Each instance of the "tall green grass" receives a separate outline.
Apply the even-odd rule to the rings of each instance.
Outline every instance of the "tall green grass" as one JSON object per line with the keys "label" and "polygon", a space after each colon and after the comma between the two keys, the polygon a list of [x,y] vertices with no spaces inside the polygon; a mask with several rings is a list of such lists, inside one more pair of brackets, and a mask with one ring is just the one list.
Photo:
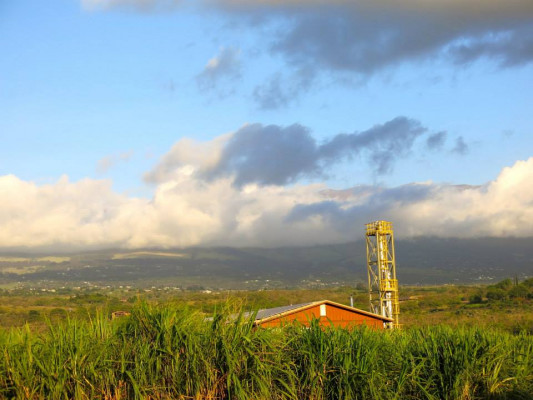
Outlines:
{"label": "tall green grass", "polygon": [[251,320],[240,313],[237,318],[228,318],[235,310],[227,309],[221,310],[208,319],[196,311],[139,303],[128,318],[112,321],[100,313],[89,321],[68,320],[60,324],[49,323],[46,333],[33,333],[28,328],[0,331],[0,398],[35,399],[377,399],[531,399],[533,391],[533,337],[527,334],[513,335],[501,332],[476,329],[453,329],[443,326],[388,332],[365,329],[346,330],[320,327],[316,322],[308,328],[293,326],[276,329],[255,329]]}

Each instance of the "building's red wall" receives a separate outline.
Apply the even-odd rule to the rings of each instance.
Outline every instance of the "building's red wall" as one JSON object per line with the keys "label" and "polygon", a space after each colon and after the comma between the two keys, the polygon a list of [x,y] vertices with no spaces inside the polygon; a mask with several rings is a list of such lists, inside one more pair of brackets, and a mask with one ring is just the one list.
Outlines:
{"label": "building's red wall", "polygon": [[327,326],[332,325],[342,327],[347,327],[365,324],[370,327],[378,329],[383,329],[383,321],[373,317],[346,310],[338,307],[327,304],[326,307],[326,316],[320,316],[320,305],[315,306],[299,312],[278,318],[262,323],[261,326],[266,327],[276,327],[284,324],[296,322],[300,323],[305,326],[309,325],[310,320],[314,318],[319,319],[320,324]]}

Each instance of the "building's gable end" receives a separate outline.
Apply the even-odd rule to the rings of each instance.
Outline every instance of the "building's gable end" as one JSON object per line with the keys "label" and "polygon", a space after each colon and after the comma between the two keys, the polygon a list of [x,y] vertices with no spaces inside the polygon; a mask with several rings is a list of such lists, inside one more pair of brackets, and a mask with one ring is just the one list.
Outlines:
{"label": "building's gable end", "polygon": [[303,325],[309,325],[312,319],[317,319],[323,325],[332,325],[342,327],[348,327],[360,325],[365,325],[375,328],[382,329],[384,321],[390,320],[384,317],[338,303],[326,300],[309,303],[305,303],[298,307],[283,312],[268,316],[267,318],[258,318],[254,324],[266,327],[273,327],[293,323],[299,323]]}

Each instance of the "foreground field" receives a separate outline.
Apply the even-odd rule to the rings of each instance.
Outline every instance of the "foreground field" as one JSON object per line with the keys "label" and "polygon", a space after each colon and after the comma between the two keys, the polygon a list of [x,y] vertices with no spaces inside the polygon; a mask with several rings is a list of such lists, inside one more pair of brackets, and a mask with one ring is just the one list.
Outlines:
{"label": "foreground field", "polygon": [[[519,282],[508,279],[491,286],[401,287],[401,320],[405,329],[394,332],[376,332],[363,329],[350,332],[313,326],[309,329],[291,328],[276,330],[253,329],[249,320],[228,320],[228,316],[244,311],[324,299],[345,303],[353,296],[356,307],[366,309],[368,299],[364,288],[349,288],[249,291],[179,291],[156,288],[147,289],[119,288],[104,290],[58,289],[54,291],[3,290],[0,295],[0,398],[43,399],[127,399],[140,398],[163,399],[276,399],[530,399],[533,392],[533,280]],[[110,313],[119,310],[132,311],[131,317],[110,320]]]}
{"label": "foreground field", "polygon": [[71,320],[49,325],[46,331],[36,334],[28,328],[0,331],[0,397],[34,399],[110,399],[141,398],[164,399],[474,399],[530,399],[533,392],[533,337],[524,333],[515,335],[504,332],[472,328],[453,329],[441,326],[387,332],[359,329],[352,331],[332,329],[290,327],[275,330],[253,329],[251,320],[227,317],[236,310],[226,309],[216,313],[208,321],[202,312],[168,306],[152,306],[142,302],[134,306],[131,317],[112,320],[100,314],[88,321]]}

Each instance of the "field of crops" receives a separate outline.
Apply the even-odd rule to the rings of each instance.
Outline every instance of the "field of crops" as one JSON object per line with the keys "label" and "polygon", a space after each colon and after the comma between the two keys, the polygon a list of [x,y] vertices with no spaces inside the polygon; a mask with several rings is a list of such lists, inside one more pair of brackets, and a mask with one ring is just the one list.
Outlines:
{"label": "field of crops", "polygon": [[140,398],[163,399],[498,399],[530,399],[533,392],[533,337],[525,333],[513,335],[505,332],[468,328],[453,329],[445,326],[419,327],[390,332],[359,329],[352,331],[337,329],[323,329],[313,324],[308,330],[295,326],[272,330],[253,328],[251,319],[227,317],[236,310],[227,308],[215,313],[208,319],[198,311],[166,305],[151,305],[141,302],[134,307],[131,316],[111,321],[107,315],[100,314],[88,321],[72,319],[50,325],[46,331],[38,333],[26,328],[0,330],[0,398],[51,399],[121,399]]}

